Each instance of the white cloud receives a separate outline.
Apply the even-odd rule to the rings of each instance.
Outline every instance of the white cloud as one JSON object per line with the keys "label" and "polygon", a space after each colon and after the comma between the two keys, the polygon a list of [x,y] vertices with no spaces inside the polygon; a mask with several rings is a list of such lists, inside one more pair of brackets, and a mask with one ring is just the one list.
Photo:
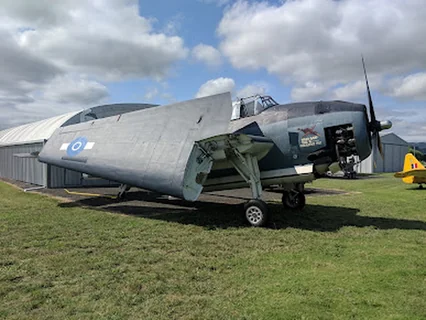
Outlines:
{"label": "white cloud", "polygon": [[[398,135],[408,142],[414,142],[419,141],[424,142],[426,135],[426,126],[425,124],[426,120],[426,116],[419,115],[415,118],[408,115],[408,113],[415,110],[407,110],[407,116],[397,117],[389,117],[393,125],[391,131]],[[421,112],[426,114],[426,108],[422,108]],[[414,111],[419,111],[418,109]]]}
{"label": "white cloud", "polygon": [[0,95],[3,91],[4,95],[24,97],[38,85],[47,83],[64,72],[61,69],[42,57],[30,53],[21,49],[14,39],[4,30],[0,30],[0,37],[3,41],[0,41]]}
{"label": "white cloud", "polygon": [[154,98],[158,96],[159,92],[158,88],[152,87],[154,88],[151,88],[147,89],[143,97],[145,100],[150,101],[154,99]]}
{"label": "white cloud", "polygon": [[192,55],[196,60],[207,64],[208,66],[213,67],[218,66],[222,64],[222,57],[220,52],[215,48],[209,45],[206,45],[201,43],[194,47],[192,51]]}
{"label": "white cloud", "polygon": [[41,120],[52,116],[86,108],[103,103],[108,96],[107,88],[103,85],[95,81],[67,75],[62,75],[54,78],[50,83],[34,86],[34,90],[29,90],[26,94],[18,96],[11,96],[9,92],[0,92],[0,108],[1,112],[0,120],[3,129],[9,127],[14,126],[33,121]]}
{"label": "white cloud", "polygon": [[221,77],[222,78],[213,79],[208,81],[201,86],[198,91],[195,97],[198,98],[216,94],[227,92],[231,92],[233,91],[235,87],[235,83],[233,79],[229,78],[225,78]]}
{"label": "white cloud", "polygon": [[426,72],[419,72],[421,73],[412,74],[405,77],[396,78],[389,81],[389,94],[394,97],[402,99],[421,100],[426,100]]}
{"label": "white cloud", "polygon": [[256,95],[265,95],[265,94],[267,90],[267,84],[260,83],[256,83],[254,84],[249,84],[237,91],[236,95],[238,98],[242,98],[251,96]]}
{"label": "white cloud", "polygon": [[67,12],[68,16],[60,25],[40,27],[22,32],[18,37],[20,45],[27,50],[39,56],[43,56],[66,70],[92,74],[101,79],[119,80],[130,78],[156,77],[160,78],[165,76],[173,63],[187,56],[187,50],[184,46],[182,38],[154,32],[150,21],[139,16],[136,2],[132,5],[125,6],[116,1],[89,1],[82,4]]}
{"label": "white cloud", "polygon": [[302,86],[298,87],[294,87],[291,92],[291,97],[294,101],[313,100],[319,99],[323,99],[328,90],[327,86],[322,85],[318,83],[311,82],[307,82]]}
{"label": "white cloud", "polygon": [[181,29],[183,20],[184,20],[184,15],[181,13],[179,13],[175,15],[166,23],[162,30],[165,34],[170,35],[176,35],[179,31]]}
{"label": "white cloud", "polygon": [[[426,43],[420,36],[426,33],[426,7],[423,0],[398,1],[372,0],[368,1],[348,0],[344,1],[324,0],[312,0],[284,1],[277,5],[265,1],[257,2],[241,0],[226,9],[217,30],[218,34],[221,38],[220,50],[230,61],[235,68],[250,70],[266,69],[270,73],[278,76],[287,84],[291,83],[296,86],[293,95],[299,98],[303,96],[315,96],[323,90],[320,86],[330,88],[363,79],[360,54],[365,56],[369,75],[386,76],[425,69]],[[340,89],[336,95],[353,95]],[[309,81],[318,84],[315,88],[304,84]]]}
{"label": "white cloud", "polygon": [[71,102],[74,104],[80,105],[83,107],[89,106],[100,102],[108,97],[108,91],[105,86],[95,81],[81,78],[74,78],[70,76],[63,76],[57,78],[46,86],[44,88],[42,98],[53,103],[62,104],[66,104]]}
{"label": "white cloud", "polygon": [[352,82],[346,85],[336,88],[333,93],[333,98],[339,100],[351,100],[363,96],[365,97],[367,93],[366,85],[364,81],[355,81],[357,82]]}
{"label": "white cloud", "polygon": [[[166,77],[176,61],[188,56],[188,51],[181,37],[168,35],[154,29],[153,20],[139,16],[138,0],[75,0],[52,1],[48,0],[28,1],[3,0],[0,9],[0,38],[0,109],[3,114],[1,119],[3,123],[20,123],[58,114],[102,102],[109,95],[103,81],[120,81],[128,79],[153,78],[158,80]],[[178,30],[177,18],[167,25],[168,34]]]}
{"label": "white cloud", "polygon": [[[366,101],[367,97],[367,89],[366,85],[365,80],[360,80],[358,81],[350,82],[344,85],[337,86],[331,89],[330,98],[337,100],[362,100]],[[369,83],[370,89],[376,90],[382,92],[385,90],[384,83],[382,77],[375,75],[369,77]],[[373,98],[374,101],[374,95]]]}

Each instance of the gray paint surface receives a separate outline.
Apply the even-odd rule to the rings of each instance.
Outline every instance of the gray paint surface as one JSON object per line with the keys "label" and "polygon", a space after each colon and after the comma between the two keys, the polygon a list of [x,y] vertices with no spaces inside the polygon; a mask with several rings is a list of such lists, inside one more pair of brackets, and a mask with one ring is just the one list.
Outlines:
{"label": "gray paint surface", "polygon": [[[232,105],[229,93],[138,111],[61,128],[55,132],[39,156],[40,161],[77,171],[83,172],[122,183],[180,197],[189,200],[196,200],[204,182],[200,182],[198,174],[208,175],[206,184],[234,175],[235,169],[230,161],[215,163],[212,168],[199,146],[205,138],[220,139],[230,134],[225,144],[229,144],[232,135],[240,134],[248,136],[263,137],[274,144],[271,150],[259,163],[259,170],[269,176],[261,182],[265,186],[274,183],[284,184],[303,183],[314,179],[315,164],[319,164],[319,170],[326,170],[323,164],[330,165],[339,161],[335,146],[337,139],[336,132],[342,128],[349,128],[356,144],[348,146],[348,135],[344,143],[351,154],[358,154],[361,159],[365,159],[371,152],[370,134],[365,106],[341,101],[322,101],[283,105],[274,105],[258,114],[230,122]],[[84,139],[91,148],[82,148],[78,139]],[[70,152],[69,146],[75,147],[78,152]],[[308,159],[313,154],[314,163]]]}
{"label": "gray paint surface", "polygon": [[[0,145],[0,177],[6,178],[42,186],[46,185],[50,188],[75,187],[78,186],[106,186],[117,185],[117,183],[102,179],[83,179],[81,172],[74,171],[40,163],[36,158],[20,157],[13,156],[19,154],[28,154],[35,151],[41,151],[43,144],[40,139],[40,142],[23,143],[18,141],[14,144],[4,145]],[[60,126],[65,126],[86,121],[92,117],[83,116],[89,111],[97,116],[97,118],[104,118],[138,110],[154,107],[157,105],[147,104],[139,104],[132,103],[128,104],[117,104],[97,106],[83,111],[70,118]],[[49,129],[47,123],[51,126],[57,125],[50,119],[46,119],[46,128]],[[65,116],[60,116],[58,118],[62,118]]]}
{"label": "gray paint surface", "polygon": [[[231,97],[229,93],[217,95],[128,113],[119,116],[102,119],[60,128],[55,132],[46,144],[39,156],[40,161],[66,168],[87,173],[123,183],[164,193],[184,198],[184,182],[188,161],[196,141],[227,132],[231,111]],[[79,137],[83,137],[93,144],[93,148],[89,150],[83,150],[76,156],[69,156],[66,150],[61,150],[62,145],[70,143]]]}
{"label": "gray paint surface", "polygon": [[101,119],[126,113],[144,109],[154,107],[158,105],[148,104],[126,103],[122,103],[120,104],[114,104],[104,105],[98,106],[83,110],[78,114],[66,121],[62,126],[63,127],[80,123],[88,121],[95,119]]}

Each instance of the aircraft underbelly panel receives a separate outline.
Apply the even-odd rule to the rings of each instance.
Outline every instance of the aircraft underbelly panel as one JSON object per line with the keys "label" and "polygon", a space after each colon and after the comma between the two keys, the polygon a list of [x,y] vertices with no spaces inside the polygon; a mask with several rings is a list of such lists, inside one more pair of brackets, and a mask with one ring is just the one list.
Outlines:
{"label": "aircraft underbelly panel", "polygon": [[[261,179],[263,187],[276,184],[297,183],[304,183],[309,182],[315,179],[313,172],[313,164],[307,164],[305,165],[298,165],[291,167],[281,169],[271,170],[261,172]],[[248,185],[235,171],[235,174],[231,174],[208,179],[204,185],[204,191],[211,191],[244,187],[248,187]]]}

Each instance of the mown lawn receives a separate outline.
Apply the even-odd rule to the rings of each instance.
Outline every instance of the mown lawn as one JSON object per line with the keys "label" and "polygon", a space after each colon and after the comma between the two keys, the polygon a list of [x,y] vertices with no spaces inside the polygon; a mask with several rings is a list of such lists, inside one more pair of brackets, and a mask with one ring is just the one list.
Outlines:
{"label": "mown lawn", "polygon": [[350,190],[351,194],[307,198],[308,205],[303,213],[292,212],[282,213],[279,203],[271,205],[274,216],[270,228],[251,228],[244,224],[237,206],[212,206],[213,209],[185,210],[155,215],[151,217],[120,214],[62,205],[56,200],[36,194],[25,193],[0,182],[0,318],[15,319],[426,319],[426,191],[416,190],[388,174],[376,178],[355,180],[317,180],[312,186]]}

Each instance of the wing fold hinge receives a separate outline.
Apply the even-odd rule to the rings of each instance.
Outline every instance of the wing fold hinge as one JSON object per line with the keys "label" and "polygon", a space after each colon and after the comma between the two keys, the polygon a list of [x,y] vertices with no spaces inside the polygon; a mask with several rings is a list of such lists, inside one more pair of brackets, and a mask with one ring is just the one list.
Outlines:
{"label": "wing fold hinge", "polygon": [[185,199],[195,201],[201,192],[209,174],[213,167],[218,168],[235,168],[251,188],[254,199],[261,198],[262,190],[258,161],[268,153],[274,144],[270,139],[259,136],[253,136],[242,134],[225,134],[201,140],[196,142],[194,146],[188,161],[185,172],[184,185],[184,195]]}

